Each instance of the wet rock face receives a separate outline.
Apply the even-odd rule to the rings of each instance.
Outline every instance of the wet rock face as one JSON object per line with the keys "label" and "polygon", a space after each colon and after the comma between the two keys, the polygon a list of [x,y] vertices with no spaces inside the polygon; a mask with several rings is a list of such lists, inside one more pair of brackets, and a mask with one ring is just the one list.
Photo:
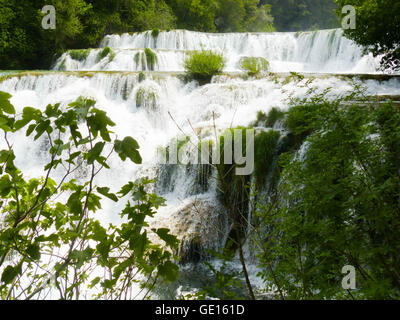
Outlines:
{"label": "wet rock face", "polygon": [[176,235],[180,241],[180,246],[178,251],[178,255],[182,264],[196,262],[207,259],[209,256],[208,250],[217,250],[224,246],[228,234],[231,226],[226,209],[215,199],[203,197],[191,197],[193,198],[187,199],[168,216],[161,219],[157,219],[157,227],[169,228],[172,234]]}

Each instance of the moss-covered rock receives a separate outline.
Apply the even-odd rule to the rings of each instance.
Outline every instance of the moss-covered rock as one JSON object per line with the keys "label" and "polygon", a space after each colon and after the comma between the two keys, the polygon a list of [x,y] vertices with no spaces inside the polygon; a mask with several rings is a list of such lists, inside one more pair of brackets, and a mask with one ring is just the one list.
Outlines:
{"label": "moss-covered rock", "polygon": [[139,108],[145,108],[145,109],[150,111],[154,111],[158,109],[157,96],[157,92],[156,92],[150,88],[146,87],[142,87],[137,90],[136,95],[136,107]]}
{"label": "moss-covered rock", "polygon": [[108,47],[106,47],[98,53],[96,61],[100,61],[106,57],[108,56],[109,57],[109,61],[112,61],[115,57],[116,54],[115,53],[111,48],[107,46]]}
{"label": "moss-covered rock", "polygon": [[269,68],[269,63],[265,58],[261,57],[242,57],[239,62],[239,65],[242,71],[246,72],[249,76],[255,76],[264,73],[268,72]]}
{"label": "moss-covered rock", "polygon": [[145,48],[144,52],[146,57],[147,67],[150,71],[154,71],[157,61],[157,56],[151,49],[147,48]]}

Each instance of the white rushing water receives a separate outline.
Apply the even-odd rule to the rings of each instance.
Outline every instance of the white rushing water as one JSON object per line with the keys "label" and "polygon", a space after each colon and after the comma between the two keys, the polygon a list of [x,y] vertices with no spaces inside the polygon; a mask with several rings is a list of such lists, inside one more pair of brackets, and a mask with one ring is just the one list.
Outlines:
{"label": "white rushing water", "polygon": [[238,63],[241,57],[262,57],[269,60],[272,72],[325,72],[374,73],[378,72],[380,58],[374,58],[370,55],[364,55],[361,48],[351,41],[343,36],[341,28],[311,32],[259,33],[231,33],[221,34],[196,32],[183,30],[163,31],[155,38],[150,32],[106,36],[101,44],[103,48],[107,46],[113,49],[115,55],[110,62],[109,56],[99,60],[97,56],[101,49],[93,49],[87,57],[82,61],[72,59],[69,53],[65,53],[57,62],[55,68],[69,70],[145,71],[149,69],[146,63],[140,63],[144,59],[134,58],[138,54],[143,56],[144,48],[151,48],[157,56],[157,62],[153,69],[160,71],[183,71],[183,61],[187,52],[193,50],[208,49],[223,52],[227,60],[226,72],[239,71]]}
{"label": "white rushing water", "polygon": [[[0,90],[13,94],[12,101],[19,113],[26,105],[43,109],[49,104],[60,102],[65,106],[80,96],[91,97],[97,101],[97,107],[105,111],[116,124],[114,130],[118,137],[131,136],[138,141],[144,164],[140,166],[124,164],[117,156],[110,158],[113,171],[104,171],[96,180],[97,185],[106,185],[115,191],[127,181],[143,176],[161,179],[156,188],[159,194],[167,199],[168,206],[159,211],[152,224],[171,228],[181,239],[190,238],[190,233],[200,233],[208,248],[217,248],[222,245],[229,231],[229,222],[215,197],[215,180],[210,179],[207,189],[196,188],[196,175],[181,166],[171,172],[156,163],[157,148],[166,146],[170,140],[183,135],[182,130],[197,145],[198,134],[204,139],[213,139],[214,124],[217,130],[239,126],[248,126],[256,117],[258,110],[266,113],[274,106],[286,111],[290,98],[306,97],[312,89],[314,95],[331,88],[329,95],[333,98],[353,89],[354,83],[351,78],[328,75],[308,76],[302,80],[288,79],[286,75],[244,80],[236,76],[225,75],[215,77],[210,85],[200,86],[195,82],[183,83],[173,72],[182,70],[181,62],[187,51],[207,48],[223,51],[228,59],[227,71],[238,71],[236,63],[243,56],[262,56],[270,61],[273,70],[282,72],[287,71],[376,73],[378,60],[362,54],[362,50],[353,43],[341,36],[341,30],[330,30],[302,33],[240,34],[211,34],[180,31],[161,32],[157,38],[153,38],[150,32],[130,35],[109,35],[103,40],[102,47],[110,46],[116,55],[112,61],[107,57],[97,62],[97,56],[101,49],[93,49],[83,61],[72,60],[67,52],[59,60],[53,69],[58,70],[63,63],[66,70],[90,70],[99,72],[45,72],[10,75],[0,80]],[[27,176],[41,176],[47,159],[42,143],[34,143],[21,132],[9,138],[17,153],[17,164]],[[400,95],[400,80],[394,77],[384,81],[371,79],[363,81],[355,79],[355,83],[364,85],[368,94]],[[149,70],[147,66],[136,64],[135,57],[137,53],[144,54],[144,48],[151,48],[156,52],[158,61],[154,69],[165,73],[145,72],[146,80],[139,81],[139,72],[101,72],[110,70],[125,71]],[[121,204],[117,206],[110,201],[105,201],[101,213],[103,223],[118,223]],[[190,210],[194,205],[203,207],[202,215],[198,216]],[[185,220],[182,213],[188,213],[192,217],[190,221]],[[218,234],[213,230],[217,226],[222,233]],[[0,149],[4,148],[4,141],[0,141]],[[254,271],[252,281],[257,282]]]}

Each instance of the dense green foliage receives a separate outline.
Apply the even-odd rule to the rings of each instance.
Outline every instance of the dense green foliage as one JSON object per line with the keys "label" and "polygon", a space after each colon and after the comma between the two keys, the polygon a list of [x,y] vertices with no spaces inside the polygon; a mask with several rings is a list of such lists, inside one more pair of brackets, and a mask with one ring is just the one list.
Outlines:
{"label": "dense green foliage", "polygon": [[[47,68],[54,61],[55,57],[67,49],[78,49],[98,46],[105,34],[153,30],[152,34],[155,38],[160,30],[166,30],[180,28],[202,31],[267,31],[272,30],[272,18],[269,13],[269,6],[258,7],[259,0],[210,0],[204,1],[182,0],[117,0],[113,1],[103,0],[28,0],[14,1],[0,0],[0,69],[32,69]],[[46,5],[54,5],[56,12],[56,30],[44,30],[40,24],[44,15],[40,10]]]}
{"label": "dense green foliage", "polygon": [[[130,288],[136,283],[133,279],[136,274],[141,274],[145,277],[144,290],[150,291],[159,277],[171,282],[176,279],[178,269],[173,254],[177,250],[178,240],[165,229],[149,229],[145,219],[153,216],[158,208],[164,205],[165,200],[146,191],[151,181],[144,179],[127,183],[116,193],[112,193],[109,187],[96,185],[96,176],[103,170],[110,169],[109,158],[115,152],[123,162],[127,159],[138,165],[142,160],[138,150],[140,145],[132,138],[114,139],[110,127],[115,125],[105,112],[95,108],[95,101],[81,98],[70,104],[64,112],[59,104],[49,105],[43,111],[29,107],[24,108],[22,114],[17,114],[9,100],[11,95],[0,91],[0,129],[8,148],[0,151],[0,213],[0,299],[38,299],[46,295],[51,289],[53,298],[57,296],[62,299],[79,299],[88,288],[94,288],[95,298],[132,299]],[[26,136],[33,136],[33,143],[39,143],[45,137],[48,147],[48,163],[44,168],[44,176],[26,180],[23,173],[16,166],[16,155],[9,140],[15,133],[26,127]],[[95,213],[102,208],[103,198],[126,204],[120,214],[124,222],[117,226],[111,225],[104,227],[97,219]],[[166,246],[153,244],[150,240],[151,232]],[[53,177],[61,167],[63,178],[56,182]],[[85,172],[84,178],[74,175],[80,171]]]}
{"label": "dense green foliage", "polygon": [[340,27],[340,23],[334,12],[337,7],[335,4],[334,0],[262,0],[261,3],[271,5],[271,13],[274,18],[274,26],[279,31],[298,31],[337,28]]}
{"label": "dense green foliage", "polygon": [[190,52],[184,61],[184,67],[186,72],[189,79],[197,80],[201,84],[210,83],[212,76],[213,76],[223,71],[225,64],[225,59],[222,53],[214,52],[210,50],[204,50],[200,51],[196,51]]}
{"label": "dense green foliage", "polygon": [[[287,125],[293,135],[305,137],[305,143],[298,153],[285,153],[280,156],[280,182],[267,200],[259,203],[257,211],[258,223],[255,228],[256,242],[262,250],[259,256],[263,269],[261,276],[278,289],[280,298],[304,299],[388,299],[399,298],[400,268],[399,254],[400,242],[396,235],[400,232],[399,204],[400,176],[400,110],[389,102],[381,105],[370,102],[354,104],[354,99],[358,99],[355,93],[329,103],[322,95],[314,98],[295,102],[287,114]],[[344,265],[353,265],[356,270],[356,290],[347,291],[342,288],[341,281],[344,276],[341,272]]]}
{"label": "dense green foliage", "polygon": [[[72,49],[96,47],[105,34],[153,30],[152,35],[156,37],[159,31],[177,28],[210,32],[265,31],[294,31],[340,27],[340,22],[333,12],[337,7],[334,0],[303,0],[299,1],[289,0],[208,0],[204,1],[182,0],[118,0],[114,1],[98,0],[26,0],[14,1],[0,0],[0,69],[17,69],[48,68],[55,54],[59,54],[68,48]],[[347,33],[364,45],[375,45],[377,39],[384,45],[383,50],[393,50],[393,43],[398,42],[398,16],[391,10],[398,10],[397,4],[392,8],[392,1],[386,0],[378,9],[374,1],[359,1],[353,5],[358,5],[358,23],[371,27],[366,35],[361,34],[360,28]],[[43,30],[41,26],[42,13],[41,8],[45,5],[54,5],[57,13],[57,30]],[[381,37],[386,28],[392,30],[389,36]],[[389,21],[391,25],[375,23],[379,16],[380,21]],[[340,0],[335,1],[342,5],[350,1]],[[385,18],[388,14],[395,19]],[[375,46],[375,51],[380,50]]]}
{"label": "dense green foliage", "polygon": [[75,60],[79,61],[83,61],[87,58],[90,53],[90,49],[83,49],[79,50],[70,50],[69,53],[70,57]]}
{"label": "dense green foliage", "polygon": [[259,6],[259,0],[206,0],[202,1],[184,0],[165,0],[173,10],[177,18],[177,27],[179,28],[199,31],[220,32],[247,31],[273,31],[273,19],[270,14],[270,6]]}
{"label": "dense green foliage", "polygon": [[[352,39],[359,44],[365,47],[366,51],[372,52],[374,56],[384,54],[382,64],[385,68],[390,67],[400,69],[400,2],[391,0],[360,0],[356,1],[346,0],[336,0],[341,9],[345,5],[353,5],[356,10],[356,28],[345,30],[345,35]],[[340,10],[338,10],[338,15],[343,15]]]}

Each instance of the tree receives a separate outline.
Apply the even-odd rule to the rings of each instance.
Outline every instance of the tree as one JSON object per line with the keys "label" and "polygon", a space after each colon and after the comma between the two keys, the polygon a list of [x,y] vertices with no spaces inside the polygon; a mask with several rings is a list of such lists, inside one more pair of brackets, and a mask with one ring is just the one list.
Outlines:
{"label": "tree", "polygon": [[174,13],[177,18],[177,22],[178,28],[191,30],[198,31],[216,32],[215,21],[215,13],[218,8],[219,4],[216,0],[207,0],[203,1],[197,0],[166,0],[166,2],[172,9]]}
{"label": "tree", "polygon": [[38,50],[37,43],[42,43],[41,34],[39,28],[39,24],[38,13],[34,5],[40,1],[12,1],[0,0],[0,69],[18,69],[24,66],[33,67],[40,58],[40,50]]}
{"label": "tree", "polygon": [[355,1],[345,0],[335,0],[339,6],[338,15],[343,18],[348,13],[342,13],[343,6],[348,5],[354,6],[356,10],[356,28],[344,30],[344,34],[358,44],[364,47],[366,52],[371,52],[374,56],[383,55],[382,64],[383,68],[389,68],[400,69],[400,4],[398,1],[386,0],[359,0]]}
{"label": "tree", "polygon": [[[254,229],[262,269],[261,276],[278,290],[280,298],[301,299],[398,299],[400,284],[400,260],[397,252],[400,248],[400,242],[395,235],[399,233],[400,147],[400,111],[390,102],[380,103],[364,96],[356,89],[354,92],[331,101],[325,98],[324,94],[301,100],[294,100],[286,116],[286,126],[291,133],[287,141],[292,141],[290,151],[281,153],[276,172],[280,180],[265,200],[259,198],[256,213],[258,223]],[[348,291],[341,287],[342,267],[352,265],[356,271],[356,290]]]}
{"label": "tree", "polygon": [[270,6],[268,5],[258,6],[259,2],[258,0],[219,0],[219,10],[216,16],[215,21],[218,31],[223,32],[241,32],[245,31],[256,32],[265,32],[274,31],[273,24],[273,18],[270,14]]}
{"label": "tree", "polygon": [[[178,270],[173,253],[177,250],[178,240],[165,229],[150,229],[145,218],[153,216],[158,208],[164,204],[165,200],[145,190],[152,181],[145,179],[125,183],[117,193],[113,193],[108,186],[96,185],[96,178],[104,169],[110,169],[109,160],[112,154],[117,154],[123,162],[127,159],[136,164],[141,163],[138,144],[131,136],[120,140],[113,138],[110,128],[115,125],[105,112],[95,107],[95,101],[81,97],[63,110],[59,104],[49,105],[42,111],[31,107],[24,108],[22,114],[17,114],[9,100],[11,95],[0,91],[0,128],[5,149],[0,150],[0,275],[0,299],[41,299],[50,292],[61,299],[78,299],[84,295],[87,287],[96,291],[95,298],[118,299],[134,298],[132,288],[137,274],[142,274],[145,278],[143,285],[146,296],[158,279],[175,280]],[[48,163],[44,168],[44,177],[35,177],[27,180],[15,164],[16,156],[12,144],[13,134],[26,126],[26,136],[32,136],[35,143],[42,141],[48,148]],[[104,197],[116,202],[123,201],[126,205],[120,214],[124,221],[118,226],[103,226],[93,215],[101,208]],[[155,244],[150,241],[150,232],[166,245]],[[57,169],[63,176],[56,181],[53,177]],[[82,172],[78,181],[76,172]]]}

